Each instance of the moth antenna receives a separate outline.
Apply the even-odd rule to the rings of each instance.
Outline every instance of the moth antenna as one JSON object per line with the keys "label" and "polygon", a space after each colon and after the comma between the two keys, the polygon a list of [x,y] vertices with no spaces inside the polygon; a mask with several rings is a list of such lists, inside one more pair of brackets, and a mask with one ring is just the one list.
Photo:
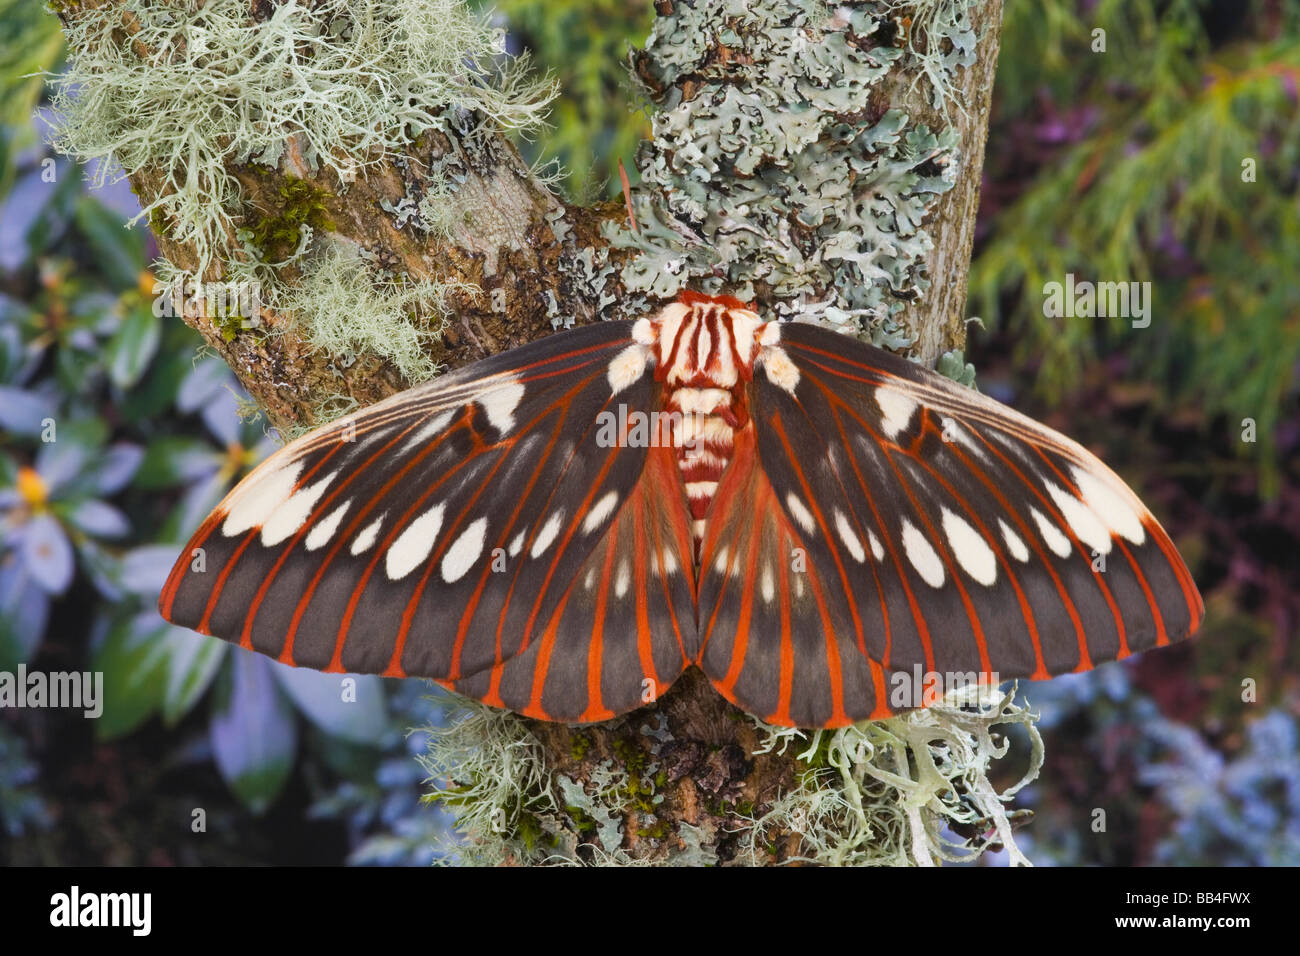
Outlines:
{"label": "moth antenna", "polygon": [[621,157],[618,162],[618,169],[622,187],[627,212],[630,224],[633,232],[639,235],[639,229],[632,205],[630,185],[624,164]]}

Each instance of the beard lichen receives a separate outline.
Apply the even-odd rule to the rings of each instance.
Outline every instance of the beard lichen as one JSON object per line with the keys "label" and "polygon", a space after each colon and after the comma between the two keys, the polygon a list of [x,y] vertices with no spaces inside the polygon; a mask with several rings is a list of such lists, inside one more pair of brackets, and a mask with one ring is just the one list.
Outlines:
{"label": "beard lichen", "polygon": [[[926,708],[882,721],[866,722],[835,730],[806,731],[767,727],[763,748],[783,750],[807,742],[798,758],[804,767],[796,787],[781,796],[764,814],[749,820],[745,844],[753,861],[770,851],[765,842],[766,832],[792,830],[802,835],[802,849],[795,861],[837,865],[935,865],[942,862],[971,862],[991,847],[1002,846],[1016,866],[1030,863],[1015,844],[1011,826],[1017,815],[1005,807],[1017,792],[1037,776],[1043,760],[1042,741],[1034,725],[1036,715],[1014,701],[1015,691],[973,685],[951,691],[942,701]],[[1026,728],[1031,746],[1029,766],[1018,782],[1000,791],[990,781],[992,765],[1008,755],[1010,739],[997,729],[1017,724]],[[958,840],[957,828],[970,835]]]}
{"label": "beard lichen", "polygon": [[[647,865],[652,861],[625,850],[627,820],[641,821],[636,837],[653,841],[667,834],[665,824],[655,822],[653,809],[664,798],[656,792],[664,783],[662,771],[636,747],[629,747],[617,760],[601,760],[581,782],[548,767],[544,749],[517,715],[459,698],[446,724],[421,729],[430,743],[420,761],[435,789],[424,799],[451,812],[454,818],[453,838],[436,849],[439,862],[448,865]],[[708,865],[717,861],[701,830],[685,824],[679,832],[681,849],[660,861],[666,865]],[[576,735],[575,748],[586,738]]]}
{"label": "beard lichen", "polygon": [[282,293],[275,305],[301,320],[305,339],[316,348],[345,362],[358,355],[380,356],[390,361],[410,386],[432,379],[439,369],[434,356],[446,315],[442,301],[452,284],[430,280],[405,281],[403,277],[376,277],[363,255],[344,240],[326,240],[298,285]]}
{"label": "beard lichen", "polygon": [[78,8],[63,17],[71,55],[68,71],[54,77],[55,146],[79,159],[103,159],[95,174],[100,183],[115,172],[133,174],[149,168],[162,172],[163,189],[139,216],[164,216],[172,239],[194,248],[200,276],[220,257],[243,212],[243,194],[231,165],[262,164],[274,167],[291,151],[312,171],[328,166],[343,183],[397,153],[428,129],[453,134],[465,115],[477,115],[503,129],[527,129],[540,123],[554,90],[550,81],[529,78],[526,57],[503,59],[503,32],[460,0],[293,0],[271,6],[263,19],[252,15],[247,0],[209,0],[202,4],[124,0],[98,8]]}
{"label": "beard lichen", "polygon": [[[61,11],[70,53],[68,70],[50,79],[54,88],[54,146],[76,158],[101,160],[94,174],[99,186],[111,176],[147,173],[158,181],[157,195],[139,213],[193,258],[187,279],[216,278],[258,289],[263,307],[294,310],[305,340],[341,364],[362,353],[388,359],[410,386],[435,374],[443,283],[401,281],[339,249],[322,184],[336,180],[341,190],[383,164],[399,167],[425,136],[442,135],[453,145],[459,163],[468,162],[483,129],[525,130],[540,124],[554,91],[551,80],[529,78],[527,57],[504,57],[504,31],[462,0],[300,0],[253,6],[242,0],[208,0],[201,4],[154,0],[122,0]],[[418,212],[440,232],[454,219],[456,179],[439,167],[422,170],[428,184]],[[207,316],[224,342],[259,324],[257,316]],[[248,176],[270,178],[272,189],[255,201],[245,185]]]}
{"label": "beard lichen", "polygon": [[[794,785],[763,806],[722,804],[715,810],[727,816],[729,832],[739,835],[740,851],[728,865],[762,865],[778,855],[774,840],[798,836],[798,850],[781,861],[850,866],[919,865],[974,861],[989,849],[1002,847],[1012,864],[1027,864],[1012,835],[1019,814],[1007,806],[1017,792],[1037,776],[1044,755],[1033,712],[1013,700],[1016,692],[973,686],[955,689],[933,706],[883,721],[862,723],[838,730],[808,731],[757,724],[762,736],[755,754],[792,751],[801,768]],[[421,760],[435,788],[426,799],[452,812],[456,839],[437,849],[443,863],[483,865],[644,865],[652,861],[633,845],[668,843],[669,825],[655,816],[665,778],[655,760],[633,747],[617,761],[603,760],[582,782],[549,769],[544,749],[521,718],[471,701],[457,701],[457,709],[444,726],[425,728],[430,746]],[[716,865],[719,861],[706,829],[678,822],[672,851],[654,856],[658,865]],[[1023,726],[1030,744],[1029,764],[1017,783],[999,790],[990,779],[1011,750],[1007,728]],[[643,734],[667,744],[665,724],[640,721]],[[585,738],[578,733],[572,746],[580,749]]]}

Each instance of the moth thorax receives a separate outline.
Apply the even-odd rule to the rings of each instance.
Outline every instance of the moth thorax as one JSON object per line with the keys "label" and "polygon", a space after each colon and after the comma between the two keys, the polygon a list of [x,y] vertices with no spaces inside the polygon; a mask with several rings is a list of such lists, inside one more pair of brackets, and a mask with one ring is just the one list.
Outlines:
{"label": "moth thorax", "polygon": [[734,307],[730,302],[692,296],[663,309],[656,321],[656,378],[664,383],[663,402],[673,424],[673,443],[690,510],[697,554],[705,533],[707,513],[721,478],[733,456],[736,432],[749,422],[744,396],[744,384],[752,379],[754,358],[759,350],[755,332],[763,326],[757,315],[748,309]]}

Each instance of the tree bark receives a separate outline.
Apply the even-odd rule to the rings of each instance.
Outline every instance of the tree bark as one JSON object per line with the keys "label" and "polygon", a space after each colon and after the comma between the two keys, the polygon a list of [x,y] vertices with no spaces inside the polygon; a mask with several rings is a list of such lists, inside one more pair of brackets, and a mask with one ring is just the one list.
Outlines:
{"label": "tree bark", "polygon": [[[429,176],[416,172],[453,149],[449,137],[429,133],[404,156],[393,158],[343,191],[335,175],[298,168],[270,171],[245,166],[234,170],[248,194],[250,207],[272,216],[279,207],[278,192],[292,179],[303,180],[320,190],[335,240],[352,241],[386,269],[414,280],[438,280],[451,288],[442,304],[453,317],[442,331],[433,359],[454,368],[553,332],[551,311],[583,325],[597,317],[596,305],[573,284],[560,261],[575,248],[602,246],[601,223],[624,214],[616,203],[581,209],[564,203],[537,181],[512,144],[497,132],[478,148],[492,158],[487,166],[467,169],[454,201],[468,214],[449,241],[433,241],[398,226],[383,205],[396,206],[406,195],[429,186]],[[365,406],[413,385],[383,357],[363,355],[345,368],[310,344],[296,316],[270,311],[263,314],[260,328],[227,337],[218,317],[188,308],[183,317],[231,367],[244,387],[282,432],[317,425],[320,404],[341,393]],[[171,263],[190,271],[197,263],[192,250],[159,235],[159,250]],[[146,170],[131,177],[131,184],[139,196],[157,196],[160,176]],[[558,241],[556,232],[568,232],[568,242]]]}
{"label": "tree bark", "polygon": [[918,334],[909,354],[931,368],[945,351],[964,347],[969,268],[972,254],[1000,38],[1003,0],[989,0],[971,8],[971,21],[978,39],[975,63],[962,71],[946,116],[926,97],[923,86],[900,77],[892,86],[890,101],[929,125],[951,124],[958,131],[960,173],[953,189],[944,196],[928,225],[937,242],[928,263],[932,284],[926,296],[909,308],[909,325]]}
{"label": "tree bark", "polygon": [[[452,316],[432,357],[451,368],[551,333],[559,317],[579,324],[608,317],[626,296],[619,268],[633,252],[610,245],[608,226],[626,222],[622,202],[579,208],[558,200],[535,178],[502,133],[488,131],[471,144],[453,141],[456,134],[428,133],[354,182],[343,183],[331,172],[314,173],[289,149],[279,168],[230,166],[246,193],[246,221],[277,214],[291,180],[306,180],[321,197],[333,240],[355,243],[388,272],[463,284],[445,302]],[[794,782],[799,766],[791,753],[754,755],[759,735],[751,720],[718,695],[693,668],[656,705],[604,724],[578,728],[528,721],[554,772],[584,784],[604,760],[634,770],[654,763],[655,781],[642,781],[659,800],[652,805],[629,806],[623,825],[623,851],[632,858],[662,861],[684,846],[683,825],[698,828],[718,861],[729,862],[738,852],[737,815],[757,815]],[[902,68],[880,86],[872,116],[848,116],[844,122],[864,128],[891,107],[933,127],[951,126],[957,130],[959,171],[953,188],[940,199],[926,225],[934,237],[928,294],[908,304],[902,317],[916,334],[912,355],[929,366],[946,350],[963,346],[965,298],[1003,0],[982,0],[971,12],[977,38],[974,66],[956,69],[948,114],[934,106],[927,84]],[[364,406],[409,385],[391,363],[377,355],[362,355],[347,368],[313,348],[293,314],[264,314],[262,328],[230,332],[213,317],[189,309],[183,318],[227,361],[249,393],[281,429],[315,425],[321,402],[341,392]],[[424,171],[452,151],[474,156],[454,197],[466,214],[445,240],[417,232],[388,211],[429,184]],[[195,269],[196,251],[166,237],[165,222],[157,237],[162,254],[180,269]],[[63,19],[123,6],[120,0],[73,0],[57,5]],[[770,835],[768,862],[781,862],[799,854],[799,833]],[[131,176],[132,187],[145,202],[157,198],[165,179],[148,168]],[[595,283],[582,265],[594,253],[613,266]],[[662,17],[689,3],[660,0],[655,6]],[[250,17],[266,16],[271,3],[252,3]],[[724,61],[731,51],[718,39],[715,56]],[[122,36],[131,33],[130,16],[122,16]],[[910,7],[891,10],[900,23]]]}

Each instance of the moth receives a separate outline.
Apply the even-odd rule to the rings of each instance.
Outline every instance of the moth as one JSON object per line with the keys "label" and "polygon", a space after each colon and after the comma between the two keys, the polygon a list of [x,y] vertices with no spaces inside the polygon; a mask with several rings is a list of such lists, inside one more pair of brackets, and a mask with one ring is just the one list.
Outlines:
{"label": "moth", "polygon": [[1186,638],[1198,628],[1205,608],[1190,573],[1160,524],[1118,476],[1077,443],[1014,410],[895,355],[808,322],[767,321],[739,299],[687,292],[651,317],[578,327],[469,365],[324,426],[277,451],[240,483],[204,521],[172,570],[159,601],[164,618],[295,665],[328,671],[426,677],[457,693],[536,718],[576,723],[606,720],[655,700],[689,667],[699,667],[723,697],[771,724],[816,728],[880,718],[932,702],[914,685],[957,674],[983,682],[1057,676]]}

